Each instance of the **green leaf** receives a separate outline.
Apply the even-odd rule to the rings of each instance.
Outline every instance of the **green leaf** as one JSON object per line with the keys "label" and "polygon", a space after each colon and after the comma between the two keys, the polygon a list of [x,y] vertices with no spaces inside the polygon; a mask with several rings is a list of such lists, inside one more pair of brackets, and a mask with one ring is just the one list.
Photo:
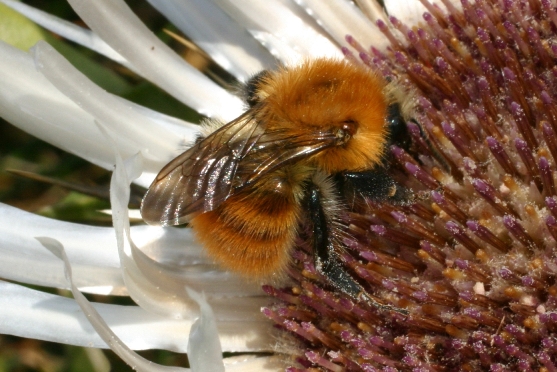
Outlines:
{"label": "green leaf", "polygon": [[46,33],[39,26],[10,8],[0,3],[0,40],[26,51],[40,40],[44,40]]}

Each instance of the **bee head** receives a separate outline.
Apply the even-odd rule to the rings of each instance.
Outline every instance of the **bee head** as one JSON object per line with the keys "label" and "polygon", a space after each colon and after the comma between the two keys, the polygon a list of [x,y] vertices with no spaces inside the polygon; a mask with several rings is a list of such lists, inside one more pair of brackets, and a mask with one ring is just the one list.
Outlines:
{"label": "bee head", "polygon": [[262,97],[267,113],[269,129],[285,129],[294,134],[306,135],[310,133],[328,133],[336,138],[335,146],[319,153],[312,158],[317,167],[328,173],[366,169],[372,168],[376,164],[380,162],[388,139],[388,132],[386,124],[389,103],[384,93],[385,81],[370,69],[342,60],[322,59],[291,68],[287,68],[267,74],[264,79],[258,81],[258,97]]}

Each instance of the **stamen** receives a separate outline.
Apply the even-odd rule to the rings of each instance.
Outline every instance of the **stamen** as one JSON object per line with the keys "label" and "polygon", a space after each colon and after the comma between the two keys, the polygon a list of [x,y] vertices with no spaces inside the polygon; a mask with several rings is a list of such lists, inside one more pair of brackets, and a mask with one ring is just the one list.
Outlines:
{"label": "stamen", "polygon": [[467,227],[477,236],[495,248],[502,252],[507,252],[510,247],[501,240],[494,235],[490,230],[477,222],[477,221],[470,220],[466,222]]}
{"label": "stamen", "polygon": [[501,143],[492,137],[487,137],[486,140],[488,146],[491,152],[495,158],[504,170],[507,173],[511,175],[518,176],[518,172],[515,167],[513,163],[505,151]]}
{"label": "stamen", "polygon": [[503,223],[509,232],[517,239],[527,248],[531,251],[532,249],[537,248],[537,246],[533,239],[528,235],[526,231],[516,218],[506,214],[503,218]]}

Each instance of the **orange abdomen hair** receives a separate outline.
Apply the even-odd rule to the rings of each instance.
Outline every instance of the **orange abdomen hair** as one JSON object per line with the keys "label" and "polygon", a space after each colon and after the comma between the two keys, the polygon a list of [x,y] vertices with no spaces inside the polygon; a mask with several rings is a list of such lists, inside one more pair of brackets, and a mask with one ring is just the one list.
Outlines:
{"label": "orange abdomen hair", "polygon": [[204,245],[209,256],[226,268],[243,276],[261,280],[280,279],[289,263],[299,221],[300,209],[299,199],[293,189],[297,185],[291,185],[283,179],[278,182],[266,181],[235,194],[225,201],[215,210],[197,216],[190,221],[199,241]]}

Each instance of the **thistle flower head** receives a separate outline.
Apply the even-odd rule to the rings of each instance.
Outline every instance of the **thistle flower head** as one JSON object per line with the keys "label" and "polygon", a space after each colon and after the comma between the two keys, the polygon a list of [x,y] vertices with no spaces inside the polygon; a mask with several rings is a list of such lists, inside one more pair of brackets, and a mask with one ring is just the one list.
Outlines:
{"label": "thistle flower head", "polygon": [[[338,54],[335,44],[351,29],[343,55],[354,63],[366,65],[401,85],[411,96],[414,120],[407,123],[413,146],[390,147],[392,176],[415,196],[411,204],[368,203],[343,215],[346,232],[341,260],[373,298],[409,312],[407,316],[355,302],[331,288],[315,269],[311,251],[302,240],[294,255],[297,266],[288,272],[296,284],[287,288],[263,287],[277,301],[262,311],[282,333],[279,351],[288,355],[288,371],[323,369],[333,371],[557,370],[555,291],[557,220],[557,197],[554,173],[557,168],[556,48],[557,12],[551,0],[462,0],[460,7],[443,0],[443,7],[421,0],[428,11],[419,26],[410,26],[393,17],[375,22],[391,46],[378,45],[368,22],[346,2],[296,0],[297,5],[271,1],[256,9],[257,2],[152,2],[240,82],[252,73],[292,59]],[[92,293],[130,294],[143,308],[94,306],[115,330],[108,332],[90,306],[82,315],[74,302],[9,283],[1,283],[9,321],[2,322],[1,332],[82,345],[107,346],[91,328],[83,332],[86,317],[92,317],[97,330],[109,344],[116,333],[132,348],[160,347],[187,352],[202,365],[223,368],[220,358],[204,358],[207,344],[217,356],[216,333],[225,352],[269,351],[268,322],[254,313],[266,300],[258,289],[212,267],[187,229],[167,231],[128,226],[123,218],[115,218],[119,239],[115,242],[113,229],[96,229],[50,221],[1,205],[3,225],[0,275],[14,281],[57,287],[68,287],[58,261],[32,237],[52,236],[64,240],[69,259],[59,243],[45,238],[38,239],[64,261],[77,298],[77,286]],[[143,176],[136,182],[145,186],[185,141],[196,138],[197,126],[161,115],[107,94],[90,82],[46,44],[38,44],[32,56],[0,43],[3,79],[0,94],[1,115],[13,124],[110,170],[115,156],[98,127],[108,126],[119,152],[128,159],[141,151],[145,157]],[[122,1],[94,2],[68,0],[93,31],[81,29],[28,9],[20,2],[1,0],[152,81],[201,114],[230,120],[241,114],[242,102],[181,60],[144,27]],[[184,283],[205,291],[215,313],[209,316],[210,343],[192,341],[187,349],[183,338],[195,324],[196,313],[184,296]],[[115,182],[113,195],[116,212],[126,216],[126,182]],[[194,9],[228,30],[212,38],[210,22],[196,24],[186,17]],[[268,358],[257,358],[236,368],[275,369]],[[131,235],[142,243],[142,253],[123,241]],[[124,163],[119,156],[116,176],[127,180]],[[360,0],[361,8],[373,12],[370,1]],[[128,363],[136,365],[137,360],[125,353]],[[70,261],[80,262],[71,274]],[[304,32],[291,33],[293,23]],[[303,9],[320,21],[309,20]],[[21,229],[17,221],[29,222]]]}
{"label": "thistle flower head", "polygon": [[344,263],[359,279],[371,296],[410,312],[407,316],[359,304],[332,290],[317,274],[303,245],[295,254],[301,273],[291,273],[296,284],[289,288],[264,288],[280,301],[262,311],[299,346],[290,371],[308,370],[316,366],[333,371],[355,371],[536,370],[556,370],[555,328],[555,293],[557,221],[557,199],[554,173],[557,168],[557,114],[554,103],[557,99],[556,45],[557,13],[551,1],[484,0],[473,3],[463,0],[459,8],[444,0],[445,9],[423,1],[428,10],[421,24],[411,28],[393,17],[376,23],[392,45],[384,51],[359,45],[357,36],[346,38],[354,50],[344,49],[348,58],[378,70],[389,79],[395,79],[413,93],[415,101],[415,121],[407,124],[414,143],[410,150],[392,146],[392,174],[417,196],[411,205],[372,203],[348,215],[345,222],[352,237],[345,239]]}

